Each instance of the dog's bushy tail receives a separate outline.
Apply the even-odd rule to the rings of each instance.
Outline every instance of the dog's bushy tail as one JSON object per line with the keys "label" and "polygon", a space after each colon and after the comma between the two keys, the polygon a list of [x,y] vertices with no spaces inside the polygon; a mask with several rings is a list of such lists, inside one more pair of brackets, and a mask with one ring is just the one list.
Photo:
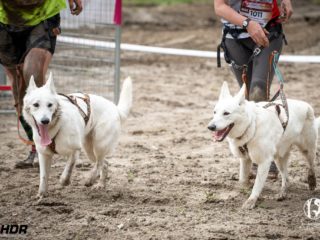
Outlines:
{"label": "dog's bushy tail", "polygon": [[123,84],[118,105],[117,106],[121,119],[121,121],[125,120],[128,116],[131,108],[132,106],[132,81],[130,77],[129,77],[127,78],[126,78]]}

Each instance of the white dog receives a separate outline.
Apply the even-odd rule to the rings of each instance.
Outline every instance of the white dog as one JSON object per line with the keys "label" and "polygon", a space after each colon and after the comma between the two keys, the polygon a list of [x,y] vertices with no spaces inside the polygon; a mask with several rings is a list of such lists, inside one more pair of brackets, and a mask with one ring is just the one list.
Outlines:
{"label": "white dog", "polygon": [[99,181],[93,186],[96,188],[105,188],[106,170],[104,164],[104,159],[107,154],[111,154],[117,145],[121,130],[121,124],[128,116],[132,103],[132,83],[130,78],[126,79],[124,82],[119,102],[117,106],[102,97],[94,95],[76,94],[72,94],[67,96],[57,95],[53,81],[51,72],[49,78],[45,85],[39,88],[36,86],[32,76],[24,100],[23,114],[26,120],[32,127],[33,133],[33,137],[39,157],[40,173],[39,198],[46,196],[48,188],[48,182],[52,157],[55,152],[68,157],[68,161],[60,179],[61,185],[68,185],[74,164],[79,155],[81,149],[84,149],[89,159],[95,164],[86,182],[86,186],[92,186],[99,177]]}
{"label": "white dog", "polygon": [[[244,209],[253,209],[265,183],[271,163],[274,159],[280,172],[282,179],[282,186],[278,198],[283,199],[286,197],[288,171],[287,170],[289,153],[292,146],[297,145],[306,158],[309,167],[308,176],[309,189],[314,190],[316,186],[316,179],[314,169],[314,160],[316,156],[316,147],[320,122],[320,118],[315,119],[314,112],[311,106],[305,102],[294,100],[288,100],[289,116],[288,124],[284,132],[282,125],[274,105],[264,109],[266,102],[258,104],[250,101],[245,100],[245,83],[242,87],[239,93],[233,97],[230,94],[228,86],[224,81],[220,94],[219,99],[214,109],[213,119],[209,123],[208,127],[212,132],[216,141],[223,141],[226,136],[233,155],[240,158],[240,169],[239,180],[243,185],[247,185],[249,181],[249,175],[252,161],[258,165],[257,174],[251,195],[243,205]],[[283,114],[285,112],[282,107]]]}

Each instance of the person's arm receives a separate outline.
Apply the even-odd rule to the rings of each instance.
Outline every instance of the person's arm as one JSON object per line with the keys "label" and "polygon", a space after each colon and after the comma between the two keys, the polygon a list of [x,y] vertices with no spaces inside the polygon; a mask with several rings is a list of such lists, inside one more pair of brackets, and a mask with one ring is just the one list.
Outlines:
{"label": "person's arm", "polygon": [[[225,0],[214,0],[214,6],[216,15],[223,18],[231,23],[242,27],[242,23],[246,18],[247,17],[243,16],[233,9],[227,4]],[[253,40],[258,46],[268,47],[269,45],[269,41],[266,35],[268,32],[264,29],[263,29],[259,23],[252,20],[251,20],[248,25],[247,30],[250,36]]]}
{"label": "person's arm", "polygon": [[83,8],[82,9],[82,4],[81,0],[68,0],[69,5],[70,9],[72,15],[79,15],[81,12]]}
{"label": "person's arm", "polygon": [[282,21],[283,22],[287,22],[290,18],[293,13],[293,9],[292,7],[291,0],[282,0],[280,13],[280,17]]}

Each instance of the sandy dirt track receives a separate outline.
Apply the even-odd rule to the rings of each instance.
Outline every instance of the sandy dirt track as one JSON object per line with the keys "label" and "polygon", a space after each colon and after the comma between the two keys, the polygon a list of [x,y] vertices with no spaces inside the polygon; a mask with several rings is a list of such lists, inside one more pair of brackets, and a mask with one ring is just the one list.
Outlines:
{"label": "sandy dirt track", "polygon": [[[320,221],[310,221],[303,215],[303,205],[308,198],[320,196],[319,186],[314,193],[309,192],[306,181],[306,165],[301,154],[294,147],[289,168],[290,183],[288,199],[279,202],[274,199],[280,188],[280,181],[267,181],[257,207],[250,211],[241,210],[241,206],[251,191],[240,188],[237,183],[239,162],[231,156],[226,142],[214,144],[206,127],[212,114],[212,108],[223,80],[227,80],[233,93],[239,89],[226,64],[221,69],[217,69],[215,59],[165,56],[124,52],[122,56],[122,77],[131,76],[134,82],[134,107],[124,129],[120,144],[112,158],[107,159],[110,165],[106,191],[95,191],[84,186],[84,176],[92,167],[83,154],[73,174],[71,185],[62,189],[57,183],[66,161],[55,155],[49,185],[49,197],[38,204],[35,198],[38,188],[38,169],[18,170],[13,168],[15,161],[24,158],[28,149],[17,139],[15,117],[0,115],[0,224],[29,224],[27,239],[198,239],[320,239]],[[178,7],[167,6],[155,7],[128,7],[124,9],[125,22],[123,32],[123,42],[180,48],[214,50],[220,37],[220,25],[213,13],[213,7],[204,5],[183,5]],[[296,10],[292,22],[285,27],[290,46],[285,47],[285,53],[304,54],[320,54],[320,6],[313,5],[308,1],[294,1]],[[316,116],[320,115],[319,88],[320,71],[319,64],[289,64],[281,63],[280,67],[287,82],[285,88],[288,97],[308,101],[315,109]],[[320,161],[316,159],[316,179],[320,182]]]}

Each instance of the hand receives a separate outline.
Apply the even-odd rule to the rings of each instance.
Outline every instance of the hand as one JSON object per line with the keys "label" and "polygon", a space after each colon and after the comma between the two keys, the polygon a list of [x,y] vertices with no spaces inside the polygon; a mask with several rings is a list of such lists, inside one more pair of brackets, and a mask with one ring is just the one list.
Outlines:
{"label": "hand", "polygon": [[292,7],[291,0],[282,0],[280,12],[280,18],[281,22],[287,22],[289,20],[293,13],[293,9]]}
{"label": "hand", "polygon": [[267,36],[269,33],[267,30],[263,29],[259,23],[252,20],[251,20],[247,28],[247,32],[248,32],[250,36],[256,44],[260,47],[268,47],[269,45],[269,41],[267,37]]}
{"label": "hand", "polygon": [[81,0],[68,0],[70,9],[72,15],[79,15],[81,12],[83,8],[82,9],[82,4]]}

